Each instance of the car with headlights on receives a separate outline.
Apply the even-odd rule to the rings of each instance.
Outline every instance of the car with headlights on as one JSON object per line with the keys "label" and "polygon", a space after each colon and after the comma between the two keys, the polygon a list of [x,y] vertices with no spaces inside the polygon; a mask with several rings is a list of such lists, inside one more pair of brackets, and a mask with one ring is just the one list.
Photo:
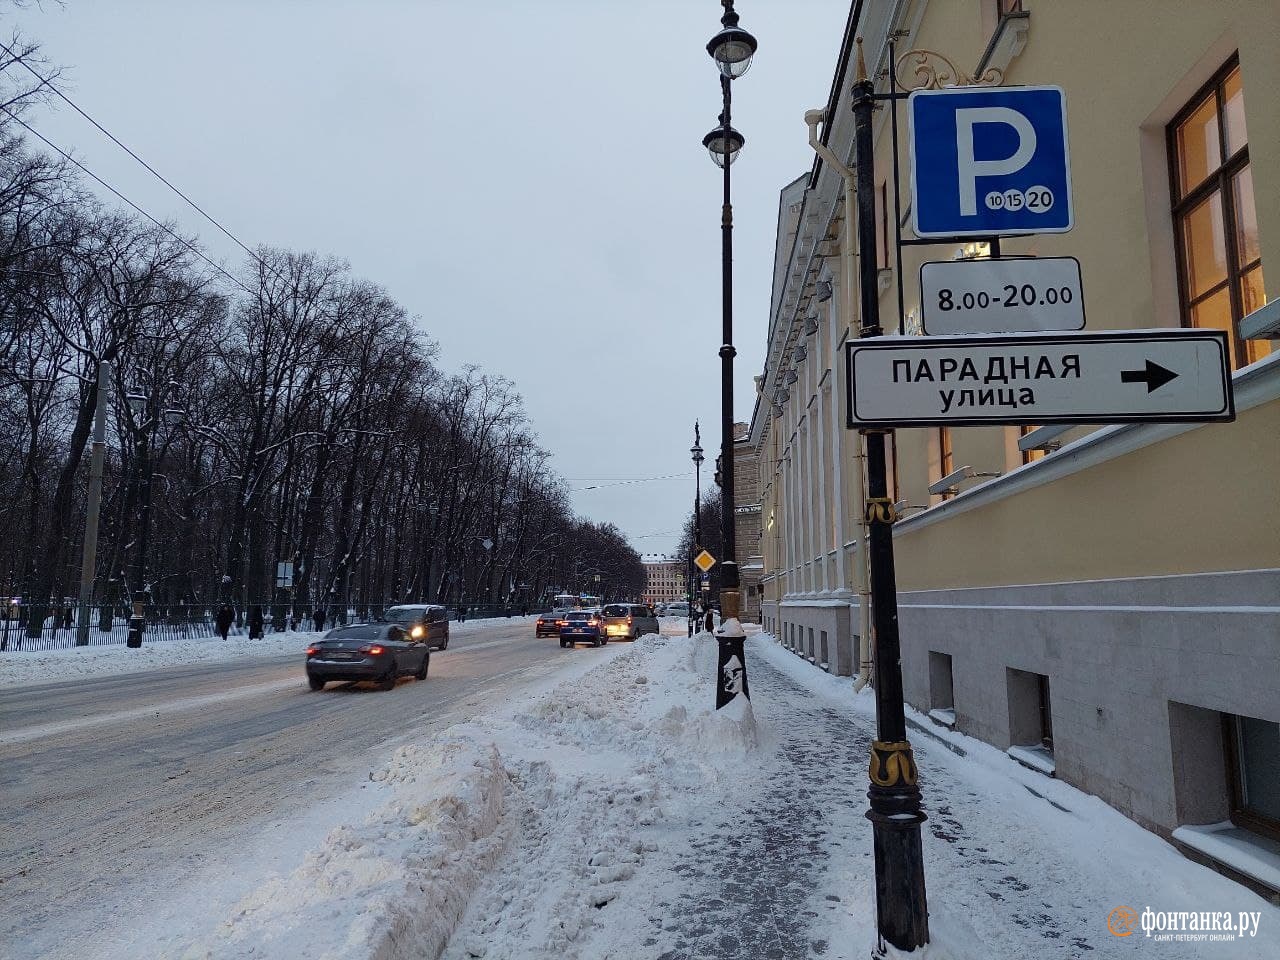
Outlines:
{"label": "car with headlights on", "polygon": [[426,641],[414,638],[406,629],[395,623],[379,622],[336,627],[307,647],[305,668],[310,688],[314,691],[320,690],[330,681],[373,681],[383,690],[392,690],[400,676],[410,675],[419,680],[425,679],[429,670],[430,648]]}
{"label": "car with headlights on", "polygon": [[634,640],[643,635],[660,632],[659,620],[647,605],[632,603],[607,604],[602,610],[602,616],[606,637],[610,639],[623,639]]}
{"label": "car with headlights on", "polygon": [[449,620],[447,608],[441,605],[431,604],[402,604],[388,607],[381,619],[387,622],[397,624],[407,631],[415,640],[423,641],[429,646],[443,651],[447,649],[449,638]]}
{"label": "car with headlights on", "polygon": [[602,646],[608,639],[599,610],[591,610],[576,610],[568,612],[565,616],[559,634],[561,647],[572,647],[579,641],[588,642],[595,646]]}

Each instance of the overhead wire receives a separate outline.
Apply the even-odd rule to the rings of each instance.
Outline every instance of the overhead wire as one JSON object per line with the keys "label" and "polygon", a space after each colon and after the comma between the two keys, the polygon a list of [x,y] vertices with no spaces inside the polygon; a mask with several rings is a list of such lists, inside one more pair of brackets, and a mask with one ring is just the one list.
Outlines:
{"label": "overhead wire", "polygon": [[627,479],[571,488],[575,491],[593,490],[610,487],[643,483],[665,480],[687,478],[688,473],[681,473],[656,477]]}
{"label": "overhead wire", "polygon": [[247,253],[252,260],[260,266],[277,273],[280,279],[284,279],[257,254],[227,228],[182,191],[71,99],[53,83],[51,78],[44,77],[23,58],[18,56],[9,46],[0,41],[0,48],[7,52],[14,62],[18,63],[40,82],[40,87],[46,87],[124,151],[204,218]]}
{"label": "overhead wire", "polygon": [[6,108],[0,107],[9,117],[19,124],[66,160],[71,163],[138,213],[172,237],[194,254],[252,296],[255,292],[243,282],[205,254],[197,247],[170,227],[153,216],[64,150],[51,141],[25,121]]}

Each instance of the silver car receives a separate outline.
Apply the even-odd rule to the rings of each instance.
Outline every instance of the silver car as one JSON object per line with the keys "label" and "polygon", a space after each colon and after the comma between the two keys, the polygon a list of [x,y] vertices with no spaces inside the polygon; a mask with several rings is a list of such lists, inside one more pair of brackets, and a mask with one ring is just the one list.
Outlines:
{"label": "silver car", "polygon": [[608,639],[625,639],[634,640],[646,634],[659,632],[659,621],[647,605],[630,603],[606,604],[602,612],[604,628]]}

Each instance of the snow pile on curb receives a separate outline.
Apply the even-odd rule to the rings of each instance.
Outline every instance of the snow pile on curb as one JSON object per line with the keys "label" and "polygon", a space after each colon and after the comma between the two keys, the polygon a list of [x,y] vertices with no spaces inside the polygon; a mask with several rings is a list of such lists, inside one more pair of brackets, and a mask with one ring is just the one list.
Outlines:
{"label": "snow pile on curb", "polygon": [[[627,655],[619,656],[574,683],[571,697],[563,689],[530,711],[522,723],[545,736],[571,741],[586,749],[596,742],[662,763],[710,763],[713,769],[727,759],[740,758],[759,747],[759,734],[748,698],[737,697],[721,711],[714,710],[714,694],[709,683],[717,667],[718,647],[713,635],[703,632],[690,639],[651,634],[637,640]],[[602,735],[601,720],[607,733]]]}
{"label": "snow pile on curb", "polygon": [[132,649],[120,644],[107,644],[39,651],[8,650],[0,654],[0,686],[61,681],[92,676],[105,676],[189,664],[244,660],[248,658],[297,654],[300,660],[307,644],[319,634],[311,631],[287,631],[267,634],[263,639],[250,640],[244,635],[230,637],[225,642],[219,637],[163,641],[145,640],[140,648]]}
{"label": "snow pile on curb", "polygon": [[469,897],[506,846],[507,832],[502,828],[508,777],[493,742],[463,726],[438,745],[426,748],[410,745],[397,749],[390,764],[370,777],[391,787],[392,799],[357,825],[340,826],[329,833],[323,848],[311,854],[290,876],[268,882],[239,903],[237,915],[223,925],[212,941],[190,949],[184,957],[214,960],[249,957],[395,960],[402,957],[437,956],[466,908]]}
{"label": "snow pile on curb", "polygon": [[[241,960],[245,958],[336,960],[569,957],[656,848],[652,828],[680,819],[725,777],[737,777],[761,756],[759,735],[749,701],[741,697],[717,713],[709,680],[715,673],[717,644],[709,633],[691,639],[651,635],[615,652],[596,667],[536,698],[515,705],[505,714],[452,727],[436,745],[402,746],[372,778],[390,790],[391,798],[361,823],[338,827],[289,876],[269,881],[247,896],[213,935],[183,955],[188,960]],[[450,942],[460,925],[468,932]]]}
{"label": "snow pile on curb", "polygon": [[629,957],[637,946],[626,927],[630,914],[601,913],[613,901],[631,902],[637,892],[630,883],[663,856],[660,848],[674,830],[762,760],[761,740],[748,699],[740,697],[717,713],[711,681],[717,667],[717,642],[705,632],[691,639],[650,635],[639,639],[624,653],[521,710],[499,736],[514,780],[521,785],[519,822],[508,860],[483,888],[443,956],[447,960],[567,960],[581,956]]}

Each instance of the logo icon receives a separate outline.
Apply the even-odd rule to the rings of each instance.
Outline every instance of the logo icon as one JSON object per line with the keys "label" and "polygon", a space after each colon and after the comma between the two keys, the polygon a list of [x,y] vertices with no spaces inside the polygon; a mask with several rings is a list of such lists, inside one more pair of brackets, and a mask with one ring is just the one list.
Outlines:
{"label": "logo icon", "polygon": [[1108,930],[1117,937],[1124,938],[1133,934],[1133,925],[1138,921],[1138,915],[1130,908],[1126,906],[1119,906],[1111,911],[1107,919]]}

